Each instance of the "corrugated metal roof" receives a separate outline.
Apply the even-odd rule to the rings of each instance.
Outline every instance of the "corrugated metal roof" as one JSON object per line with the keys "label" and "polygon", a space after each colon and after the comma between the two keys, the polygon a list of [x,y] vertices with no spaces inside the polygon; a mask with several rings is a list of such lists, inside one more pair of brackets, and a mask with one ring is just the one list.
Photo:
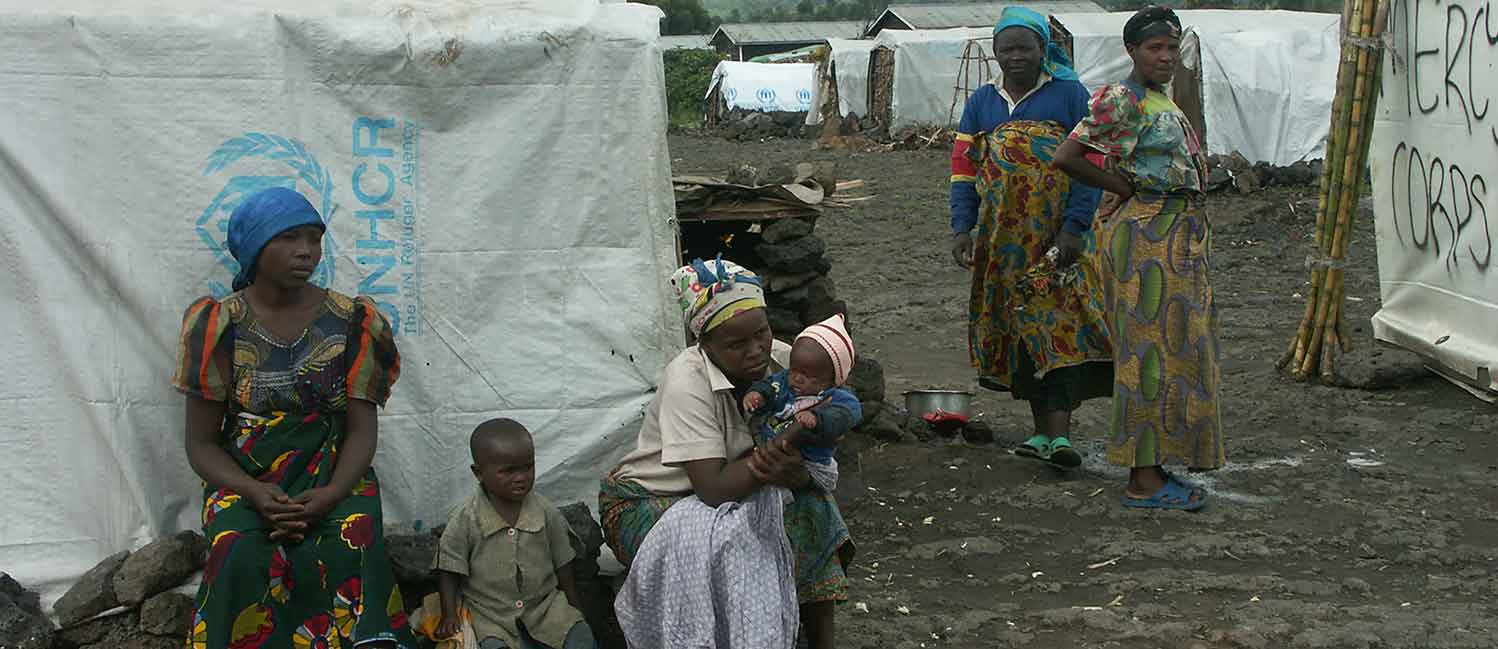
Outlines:
{"label": "corrugated metal roof", "polygon": [[742,45],[760,43],[791,43],[824,41],[829,38],[858,39],[862,34],[865,23],[858,21],[836,21],[814,22],[749,23],[721,25],[710,40],[716,39],[719,34],[725,34],[735,45]]}
{"label": "corrugated metal roof", "polygon": [[895,17],[914,29],[941,29],[961,27],[982,27],[991,26],[997,22],[1004,7],[1008,5],[1023,5],[1044,14],[1071,13],[1100,13],[1107,10],[1091,0],[1036,0],[1035,1],[996,3],[892,5],[873,24],[885,23],[887,17]]}
{"label": "corrugated metal roof", "polygon": [[663,50],[678,49],[710,49],[711,45],[709,43],[707,35],[699,34],[686,35],[660,36],[660,45]]}

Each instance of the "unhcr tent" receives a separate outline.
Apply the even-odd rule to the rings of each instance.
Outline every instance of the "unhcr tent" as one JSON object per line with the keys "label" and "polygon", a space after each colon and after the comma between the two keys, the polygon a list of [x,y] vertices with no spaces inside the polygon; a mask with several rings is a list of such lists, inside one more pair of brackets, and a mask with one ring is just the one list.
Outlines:
{"label": "unhcr tent", "polygon": [[[1383,56],[1383,80],[1370,154],[1382,304],[1373,319],[1375,337],[1419,354],[1445,375],[1490,400],[1498,400],[1498,226],[1498,111],[1488,111],[1489,99],[1498,94],[1498,78],[1491,71],[1498,58],[1498,46],[1483,37],[1485,4],[1459,0],[1448,5],[1449,12],[1420,17],[1415,6],[1395,3],[1387,24],[1394,47]],[[1465,30],[1473,38],[1448,40],[1449,35]],[[1456,16],[1467,17],[1469,25],[1454,24]]]}
{"label": "unhcr tent", "polygon": [[317,282],[375,298],[396,330],[404,371],[382,416],[378,457],[387,524],[434,526],[474,488],[466,439],[476,423],[495,416],[515,417],[535,431],[540,491],[557,501],[596,502],[597,481],[630,444],[660,369],[683,341],[664,284],[675,258],[662,67],[657,44],[660,10],[641,4],[600,4],[594,0],[339,3],[257,0],[207,5],[190,0],[0,0],[0,240],[6,263],[0,278],[0,337],[0,468],[7,502],[0,512],[0,567],[50,600],[100,558],[176,530],[198,528],[202,489],[183,453],[183,397],[169,388],[183,310],[196,296],[224,294],[236,265],[223,248],[226,216],[248,193],[269,186],[294,187],[317,204],[329,228]]}
{"label": "unhcr tent", "polygon": [[816,65],[809,63],[763,63],[724,61],[718,64],[713,73],[707,94],[711,110],[715,108],[738,109],[766,112],[805,112],[811,109],[814,94]]}
{"label": "unhcr tent", "polygon": [[[1177,12],[1186,28],[1198,36],[1207,149],[1215,154],[1238,152],[1252,162],[1266,162],[1280,166],[1323,157],[1340,54],[1339,15],[1281,11],[1193,10]],[[1072,34],[1075,59],[1083,83],[1094,89],[1127,76],[1131,67],[1122,42],[1122,29],[1130,13],[1080,13],[1055,16]]]}

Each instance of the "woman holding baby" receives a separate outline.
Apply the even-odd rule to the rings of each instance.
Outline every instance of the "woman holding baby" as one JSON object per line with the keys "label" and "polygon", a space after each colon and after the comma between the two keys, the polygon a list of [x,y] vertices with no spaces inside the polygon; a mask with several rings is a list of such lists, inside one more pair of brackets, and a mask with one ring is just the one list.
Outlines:
{"label": "woman holding baby", "polygon": [[[618,559],[632,571],[615,607],[631,646],[658,646],[668,637],[674,646],[791,647],[800,621],[813,648],[832,646],[834,603],[847,598],[846,565],[855,550],[832,494],[836,479],[836,461],[806,461],[788,436],[757,442],[747,406],[765,405],[774,399],[750,397],[751,389],[792,366],[792,346],[774,340],[766,316],[763,288],[758,277],[733,263],[719,260],[678,269],[671,282],[695,343],[671,360],[645,416],[636,447],[602,482],[599,507],[606,539]],[[818,375],[815,388],[806,378],[782,378],[781,384],[797,391],[830,390],[846,381],[853,354],[839,317],[797,342],[812,362],[800,372]],[[824,415],[830,427],[847,420],[830,399],[806,415],[786,419],[811,432]]]}

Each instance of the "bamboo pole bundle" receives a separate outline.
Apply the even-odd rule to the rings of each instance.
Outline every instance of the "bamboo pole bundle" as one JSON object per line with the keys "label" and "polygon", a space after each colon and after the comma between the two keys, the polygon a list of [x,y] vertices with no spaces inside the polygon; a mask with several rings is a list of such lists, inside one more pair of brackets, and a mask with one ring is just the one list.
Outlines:
{"label": "bamboo pole bundle", "polygon": [[1335,355],[1352,349],[1343,318],[1344,285],[1341,265],[1350,243],[1353,218],[1357,211],[1357,196],[1366,166],[1378,91],[1382,54],[1380,38],[1387,25],[1388,0],[1344,0],[1344,36],[1326,158],[1320,183],[1313,252],[1308,261],[1311,271],[1307,301],[1296,335],[1277,365],[1299,381],[1318,377],[1327,384],[1335,382]]}

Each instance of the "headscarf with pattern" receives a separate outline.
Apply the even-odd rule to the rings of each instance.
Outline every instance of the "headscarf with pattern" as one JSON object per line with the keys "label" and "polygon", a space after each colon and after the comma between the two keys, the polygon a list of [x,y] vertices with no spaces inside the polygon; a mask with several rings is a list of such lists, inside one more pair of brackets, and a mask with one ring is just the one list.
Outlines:
{"label": "headscarf with pattern", "polygon": [[694,337],[700,337],[740,313],[766,306],[762,281],[757,275],[730,261],[723,260],[720,255],[714,262],[705,262],[699,259],[677,270],[669,280],[678,305],[682,308],[686,325]]}

